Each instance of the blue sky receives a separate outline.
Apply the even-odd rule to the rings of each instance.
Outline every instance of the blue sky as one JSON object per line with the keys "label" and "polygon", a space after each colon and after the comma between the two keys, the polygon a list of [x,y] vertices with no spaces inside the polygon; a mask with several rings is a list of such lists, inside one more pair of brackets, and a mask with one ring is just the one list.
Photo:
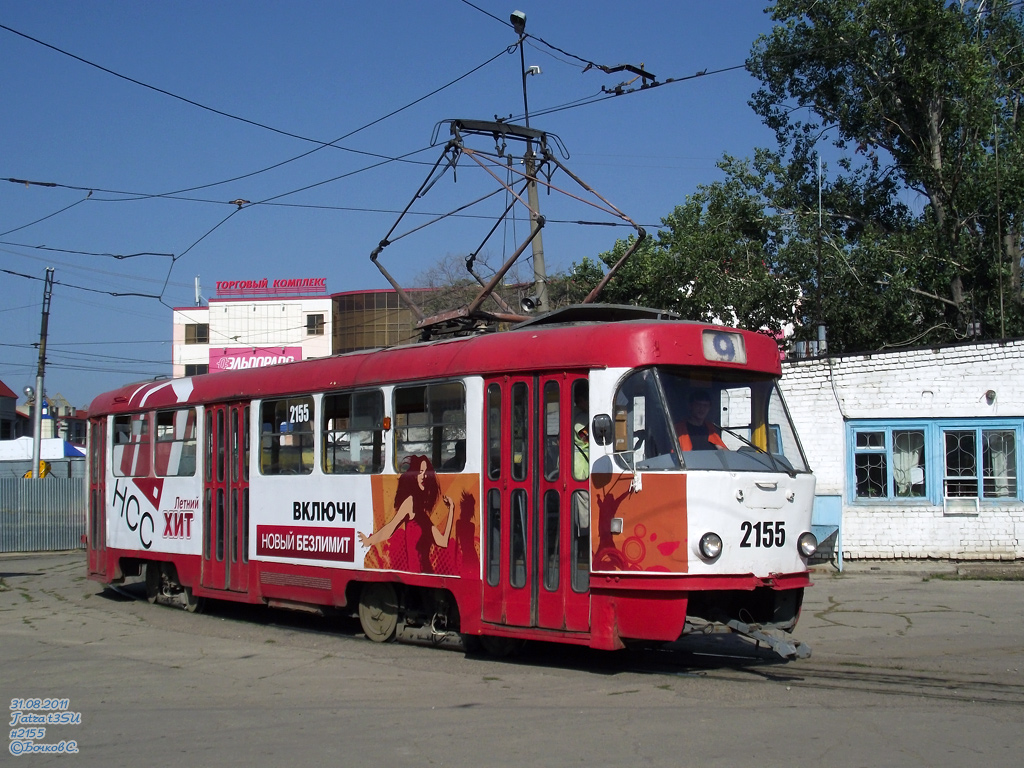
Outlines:
{"label": "blue sky", "polygon": [[[369,256],[441,152],[429,146],[435,124],[449,118],[491,119],[523,113],[519,54],[504,52],[517,38],[505,21],[516,8],[528,14],[527,31],[575,56],[605,65],[642,64],[661,81],[742,65],[756,37],[772,27],[763,1],[680,2],[513,2],[438,0],[431,2],[16,2],[0,0],[0,24],[138,82],[127,80],[0,28],[0,177],[63,185],[0,184],[0,269],[40,278],[51,265],[57,281],[51,305],[46,389],[82,407],[103,390],[170,371],[171,307],[193,305],[193,280],[198,275],[208,297],[218,280],[326,276],[329,292],[387,287]],[[571,154],[566,165],[637,222],[654,226],[700,184],[720,178],[714,163],[725,153],[744,157],[773,140],[746,103],[757,84],[743,69],[711,74],[584,106],[539,114],[612,88],[631,76],[584,70],[578,60],[530,41],[525,62],[543,70],[528,80],[531,125],[559,136]],[[17,392],[34,381],[43,283],[0,271],[0,379]],[[388,248],[381,259],[401,283],[410,285],[442,257],[475,249],[489,225],[480,219],[458,218]],[[630,230],[551,223],[543,234],[549,272],[610,248]],[[474,197],[478,179],[461,165],[457,183],[446,177],[415,210],[440,212]],[[265,172],[217,185],[296,157],[326,143],[398,110],[494,58],[498,58],[453,85],[338,143]],[[540,200],[550,219],[599,218],[554,196]],[[486,255],[496,265],[512,240],[497,238]],[[275,202],[237,209],[230,200],[266,201]],[[250,122],[244,122],[185,102],[169,93]],[[110,293],[162,294],[162,301]],[[418,151],[407,160],[361,168]]]}

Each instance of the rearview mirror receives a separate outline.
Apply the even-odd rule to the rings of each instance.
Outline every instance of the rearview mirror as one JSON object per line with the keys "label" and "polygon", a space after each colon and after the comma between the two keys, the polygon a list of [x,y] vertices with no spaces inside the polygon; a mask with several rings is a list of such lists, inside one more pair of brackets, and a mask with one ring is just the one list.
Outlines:
{"label": "rearview mirror", "polygon": [[594,416],[592,426],[592,433],[595,440],[598,445],[607,445],[611,444],[613,439],[612,420],[608,414],[598,414]]}

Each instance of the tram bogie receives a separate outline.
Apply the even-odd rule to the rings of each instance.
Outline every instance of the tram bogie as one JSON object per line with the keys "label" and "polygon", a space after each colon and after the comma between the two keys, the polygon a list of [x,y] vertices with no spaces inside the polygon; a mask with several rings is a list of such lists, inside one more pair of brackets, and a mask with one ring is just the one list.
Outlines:
{"label": "tram bogie", "polygon": [[615,650],[631,643],[671,642],[708,626],[793,630],[806,585],[814,482],[776,383],[781,373],[774,341],[757,334],[685,322],[633,320],[613,323],[529,324],[509,332],[241,371],[135,385],[101,396],[92,404],[89,463],[89,576],[105,583],[144,573],[149,599],[195,611],[209,598],[358,616],[368,638],[388,642],[407,627],[438,637],[459,633],[470,646],[503,652],[530,638]]}

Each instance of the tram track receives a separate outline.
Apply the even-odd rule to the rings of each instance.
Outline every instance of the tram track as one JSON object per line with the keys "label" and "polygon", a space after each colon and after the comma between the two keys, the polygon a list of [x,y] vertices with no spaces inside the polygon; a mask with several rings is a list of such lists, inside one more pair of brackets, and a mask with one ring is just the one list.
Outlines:
{"label": "tram track", "polygon": [[1024,684],[1010,683],[985,676],[947,675],[935,672],[863,667],[852,668],[801,661],[785,663],[774,663],[755,656],[747,657],[674,651],[668,653],[680,655],[668,659],[665,651],[644,652],[637,664],[630,665],[630,671],[649,674],[684,675],[697,675],[706,680],[737,683],[767,682],[795,688],[875,695],[910,697],[927,700],[1006,706],[1024,706]]}
{"label": "tram track", "polygon": [[987,678],[969,678],[962,676],[948,676],[892,670],[859,670],[830,667],[808,667],[789,673],[778,673],[746,667],[742,672],[770,682],[783,683],[787,686],[886,695],[909,696],[929,700],[968,702],[981,704],[1019,706],[1024,705],[1024,685],[1000,682]]}
{"label": "tram track", "polygon": [[[1018,707],[1024,705],[1024,685],[1000,680],[990,675],[945,674],[933,671],[887,668],[861,663],[856,665],[830,664],[814,660],[785,662],[768,650],[727,634],[711,644],[698,643],[696,649],[681,643],[669,649],[635,649],[612,654],[549,644],[531,644],[519,658],[494,660],[498,663],[573,669],[583,672],[624,673],[681,678],[693,678],[725,684],[744,684],[769,683],[795,689],[865,694],[871,696],[906,697],[926,701]],[[220,619],[255,623],[278,630],[333,637],[340,640],[366,643],[355,621],[320,623],[324,620],[286,612],[214,602],[209,613]],[[461,652],[461,644],[456,637],[440,643],[428,643],[415,636],[403,636],[399,643],[436,647],[440,650]],[[112,592],[125,599],[146,603],[141,584],[110,588]]]}

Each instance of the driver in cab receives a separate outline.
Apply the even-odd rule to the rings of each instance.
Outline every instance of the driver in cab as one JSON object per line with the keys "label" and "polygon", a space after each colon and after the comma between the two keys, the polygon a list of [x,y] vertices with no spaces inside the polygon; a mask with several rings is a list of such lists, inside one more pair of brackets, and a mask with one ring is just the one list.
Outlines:
{"label": "driver in cab", "polygon": [[679,445],[682,451],[703,450],[728,450],[714,424],[707,418],[710,408],[710,396],[706,390],[695,390],[690,394],[687,419],[676,424],[676,431],[678,435]]}

